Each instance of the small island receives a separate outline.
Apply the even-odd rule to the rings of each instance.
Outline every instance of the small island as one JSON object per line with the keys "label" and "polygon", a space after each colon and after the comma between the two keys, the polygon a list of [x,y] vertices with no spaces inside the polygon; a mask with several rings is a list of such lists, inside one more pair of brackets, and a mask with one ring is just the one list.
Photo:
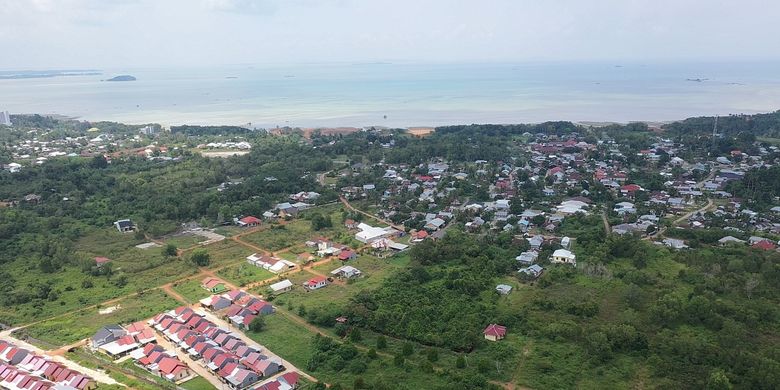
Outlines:
{"label": "small island", "polygon": [[105,80],[106,81],[136,81],[136,79],[134,76],[128,75],[119,75],[112,78]]}

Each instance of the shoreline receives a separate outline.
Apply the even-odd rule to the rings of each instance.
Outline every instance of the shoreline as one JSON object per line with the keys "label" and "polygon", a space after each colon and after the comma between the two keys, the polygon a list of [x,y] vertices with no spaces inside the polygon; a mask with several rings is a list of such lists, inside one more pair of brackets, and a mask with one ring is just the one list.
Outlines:
{"label": "shoreline", "polygon": [[650,126],[660,126],[693,117],[743,115],[771,112],[771,111],[756,110],[751,112],[720,114],[707,114],[683,116],[677,119],[620,120],[603,119],[599,120],[591,120],[561,119],[567,117],[563,115],[557,119],[531,120],[533,119],[512,121],[500,120],[461,120],[440,118],[426,121],[394,121],[390,123],[382,123],[377,120],[373,123],[362,120],[355,121],[348,118],[336,118],[314,122],[304,121],[300,123],[290,123],[279,119],[278,124],[235,121],[205,120],[177,121],[166,121],[138,119],[134,120],[122,119],[127,115],[107,115],[102,118],[90,118],[85,116],[71,115],[59,113],[10,113],[14,115],[40,115],[62,120],[70,120],[85,121],[90,123],[105,122],[114,122],[129,125],[137,125],[158,124],[166,128],[173,126],[191,125],[196,126],[237,126],[260,130],[287,127],[305,129],[342,128],[350,127],[355,128],[402,128],[406,129],[419,128],[430,128],[471,124],[488,125],[537,124],[556,121],[568,121],[578,125],[593,127],[601,127],[614,124],[623,125],[630,123],[644,123]]}

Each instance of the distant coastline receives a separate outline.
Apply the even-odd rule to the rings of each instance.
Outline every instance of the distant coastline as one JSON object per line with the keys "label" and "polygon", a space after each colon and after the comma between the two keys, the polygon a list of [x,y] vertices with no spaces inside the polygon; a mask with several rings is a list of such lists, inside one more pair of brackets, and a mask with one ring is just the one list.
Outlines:
{"label": "distant coastline", "polygon": [[59,77],[76,76],[83,76],[102,75],[102,71],[98,70],[49,70],[45,71],[0,71],[0,80],[7,79],[22,79],[45,78]]}

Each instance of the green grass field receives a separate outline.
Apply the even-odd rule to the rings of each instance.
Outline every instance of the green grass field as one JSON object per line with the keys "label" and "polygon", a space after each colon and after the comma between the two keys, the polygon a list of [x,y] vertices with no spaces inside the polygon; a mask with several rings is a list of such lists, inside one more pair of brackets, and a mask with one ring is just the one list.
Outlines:
{"label": "green grass field", "polygon": [[235,242],[228,240],[227,240],[204,247],[210,255],[210,267],[212,268],[241,262],[245,262],[245,258],[253,253],[253,251]]}
{"label": "green grass field", "polygon": [[275,276],[276,275],[262,268],[244,262],[236,265],[221,269],[217,271],[217,275],[224,280],[240,287],[242,287],[250,283],[265,280]]}
{"label": "green grass field", "polygon": [[[363,289],[373,289],[379,287],[385,278],[393,272],[406,266],[409,262],[408,256],[403,255],[382,259],[367,255],[361,255],[356,260],[347,262],[347,264],[354,266],[363,272],[364,276],[350,281],[346,285],[332,284],[324,288],[312,291],[305,291],[300,285],[315,275],[308,272],[303,272],[289,275],[289,279],[296,285],[292,291],[282,294],[278,299],[278,304],[285,304],[292,302],[296,307],[301,304],[309,308],[322,308],[334,305],[338,306],[348,303],[350,298]],[[314,268],[318,272],[327,275],[333,270],[341,266],[342,262],[338,260],[333,260],[327,264],[318,266]],[[260,288],[259,293],[265,292],[264,288]]]}
{"label": "green grass field", "polygon": [[195,235],[188,234],[184,235],[180,235],[165,239],[165,243],[174,245],[180,249],[185,249],[194,246],[203,241],[206,241],[206,238]]}
{"label": "green grass field", "polygon": [[272,228],[250,234],[242,237],[243,240],[270,251],[274,251],[302,243],[312,238],[316,234],[312,231],[310,222],[302,219],[297,219],[282,225],[277,225]]}
{"label": "green grass field", "polygon": [[189,390],[212,390],[216,388],[212,384],[202,377],[198,376],[179,385],[182,388]]}
{"label": "green grass field", "polygon": [[[147,319],[164,311],[177,307],[179,303],[160,290],[155,290],[144,294],[123,299],[109,307],[95,308],[82,311],[49,320],[24,328],[23,332],[46,343],[59,346],[66,345],[91,336],[101,327],[108,324],[125,324]],[[106,310],[111,307],[116,309],[108,313],[100,314],[100,310]]]}
{"label": "green grass field", "polygon": [[29,301],[0,311],[0,322],[17,325],[47,318],[76,310],[81,307],[92,305],[142,290],[153,288],[177,279],[191,275],[198,270],[184,259],[163,257],[161,248],[153,248],[146,250],[134,248],[139,241],[134,239],[132,234],[122,234],[113,229],[107,228],[88,232],[76,245],[78,256],[89,261],[98,255],[111,258],[112,276],[93,276],[83,271],[78,263],[67,265],[53,273],[42,273],[36,262],[20,259],[3,265],[3,270],[12,275],[17,286],[26,286],[17,293],[33,295]]}
{"label": "green grass field", "polygon": [[207,297],[212,294],[201,286],[201,280],[198,278],[195,279],[192,279],[176,284],[172,286],[173,290],[181,295],[191,303],[195,303],[202,299]]}

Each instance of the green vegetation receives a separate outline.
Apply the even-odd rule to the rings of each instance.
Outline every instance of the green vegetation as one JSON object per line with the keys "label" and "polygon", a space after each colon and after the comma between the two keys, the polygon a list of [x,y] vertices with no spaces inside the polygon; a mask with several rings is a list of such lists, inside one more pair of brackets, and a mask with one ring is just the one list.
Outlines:
{"label": "green vegetation", "polygon": [[[443,239],[413,245],[409,251],[383,260],[364,253],[349,263],[364,272],[364,276],[305,293],[299,284],[316,274],[326,275],[341,264],[338,259],[288,276],[296,288],[273,299],[279,311],[252,324],[249,336],[335,388],[410,389],[490,389],[509,383],[531,388],[711,388],[780,389],[780,365],[777,350],[780,316],[780,253],[741,246],[719,246],[716,241],[727,234],[744,239],[756,232],[732,230],[716,217],[708,229],[688,229],[672,225],[677,216],[662,215],[664,237],[684,238],[691,249],[677,252],[634,237],[607,235],[600,212],[625,198],[595,181],[582,165],[571,163],[583,182],[546,198],[542,193],[555,179],[531,180],[529,172],[518,169],[512,214],[531,208],[545,211],[587,189],[593,204],[591,215],[570,216],[550,234],[571,236],[578,267],[549,264],[548,256],[558,246],[543,244],[538,262],[546,271],[536,280],[517,278],[515,256],[529,247],[517,229],[491,231],[488,224],[467,234],[462,226],[475,215],[456,212]],[[131,149],[147,145],[150,139],[116,142],[102,157],[53,159],[14,174],[0,171],[0,199],[15,201],[0,209],[0,323],[16,325],[33,323],[20,331],[37,344],[60,346],[91,336],[101,325],[141,320],[179,305],[158,287],[173,282],[172,289],[192,303],[210,294],[200,287],[202,274],[182,282],[207,267],[229,283],[242,286],[275,276],[244,261],[258,247],[288,259],[310,251],[303,243],[320,235],[359,249],[342,221],[364,217],[344,210],[334,190],[315,181],[323,172],[336,188],[374,183],[377,187],[352,205],[417,230],[425,224],[424,214],[452,205],[490,200],[496,174],[527,164],[527,133],[563,137],[575,133],[595,146],[597,138],[613,141],[622,155],[613,158],[605,145],[583,153],[585,158],[624,165],[629,181],[652,191],[665,189],[666,176],[637,153],[658,139],[645,124],[609,125],[595,130],[564,121],[533,125],[476,125],[443,127],[425,138],[414,138],[396,130],[366,131],[344,136],[316,136],[305,142],[297,135],[274,137],[236,127],[182,127],[156,141],[178,146],[171,161],[138,158]],[[722,138],[708,138],[715,118],[696,118],[665,126],[665,136],[686,144],[675,154],[695,163],[739,149],[754,157],[764,143],[778,137],[777,113],[749,117],[736,116],[720,120]],[[386,168],[400,163],[410,166],[404,177],[426,175],[424,164],[441,157],[467,174],[468,180],[441,181],[435,208],[418,198],[422,189],[395,192],[397,183],[382,179]],[[139,127],[108,123],[94,124],[31,116],[0,136],[8,146],[40,128],[39,139],[84,135],[93,124],[116,136],[136,134]],[[753,210],[764,212],[775,205],[780,192],[780,167],[753,170],[725,187]],[[238,216],[259,215],[298,191],[319,191],[318,206],[240,237],[247,230],[225,225]],[[208,160],[189,151],[202,141],[227,137],[246,140],[254,146],[247,156]],[[193,221],[234,238],[189,251],[200,238],[180,234],[182,224]],[[490,323],[506,325],[508,336],[499,342],[486,342],[481,331]],[[111,224],[122,217],[134,220],[138,231],[120,234]],[[635,200],[640,213],[655,211],[642,193]],[[708,176],[706,165],[684,179],[701,180]],[[610,214],[608,223],[634,222],[636,216],[622,217]],[[506,297],[495,293],[498,282],[514,287]],[[195,389],[209,386],[196,378],[182,386]],[[135,246],[153,240],[164,245],[143,250]],[[134,388],[150,388],[125,377],[122,381]],[[12,154],[2,145],[0,157],[5,162]],[[766,152],[764,161],[774,161],[778,152]],[[672,157],[659,151],[659,164]],[[540,226],[546,219],[540,216],[531,221]],[[491,211],[479,214],[490,221]],[[253,291],[264,295],[267,286]]]}
{"label": "green vegetation", "polygon": [[192,303],[198,302],[198,301],[211,295],[212,294],[201,286],[201,279],[192,279],[182,282],[174,284],[172,288],[175,292],[179,294],[187,300]]}
{"label": "green vegetation", "polygon": [[76,341],[93,336],[96,331],[105,324],[125,324],[147,319],[159,313],[180,306],[177,302],[160,290],[154,290],[120,300],[110,306],[86,309],[73,313],[43,321],[23,329],[23,333],[48,344],[58,346],[70,344]]}
{"label": "green vegetation", "polygon": [[212,390],[215,388],[212,384],[202,377],[199,376],[178,385],[186,390]]}
{"label": "green vegetation", "polygon": [[261,281],[274,277],[274,274],[262,268],[244,262],[240,264],[221,269],[216,273],[219,277],[237,286],[244,286],[250,283]]}

